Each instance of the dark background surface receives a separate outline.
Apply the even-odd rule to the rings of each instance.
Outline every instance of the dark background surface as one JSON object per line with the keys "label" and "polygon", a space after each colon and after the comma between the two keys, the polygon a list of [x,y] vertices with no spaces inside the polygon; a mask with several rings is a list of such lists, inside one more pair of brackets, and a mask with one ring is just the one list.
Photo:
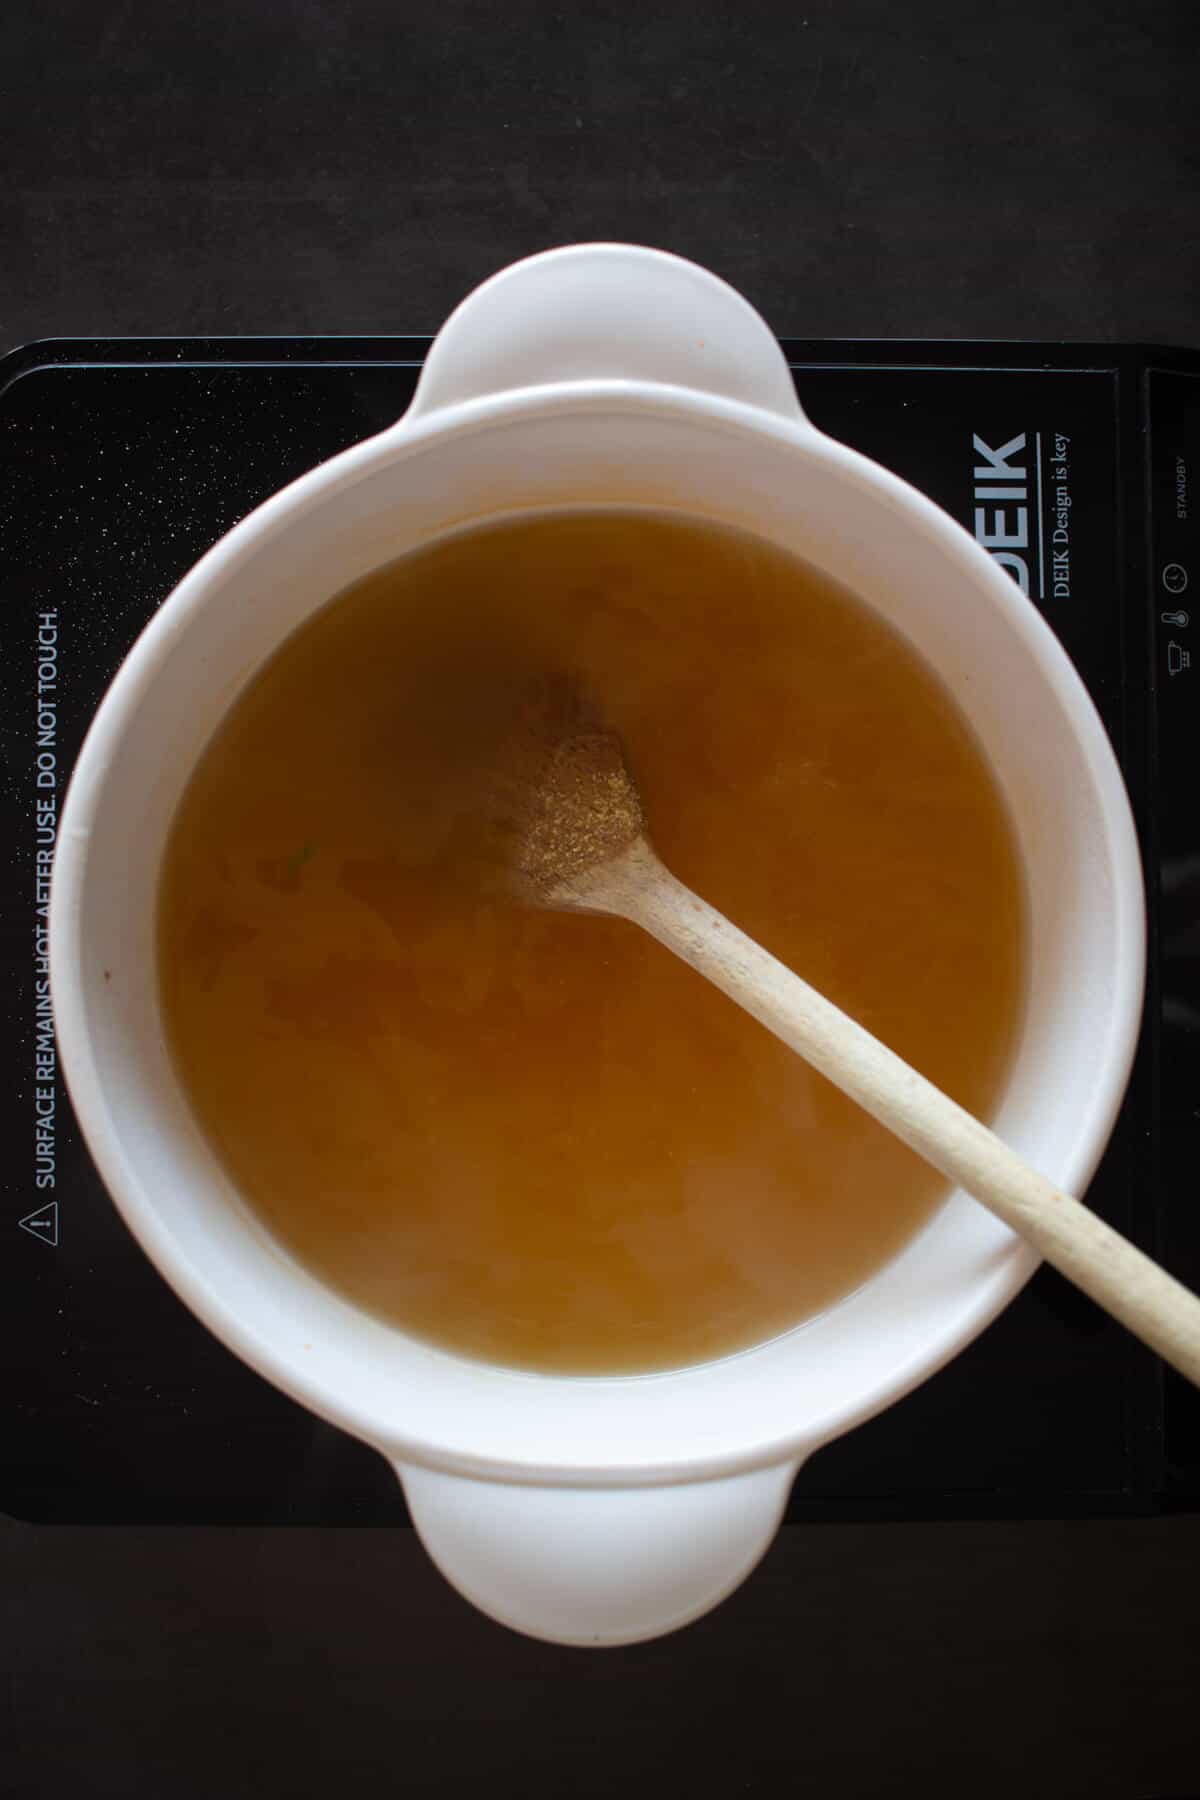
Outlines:
{"label": "dark background surface", "polygon": [[[213,0],[204,8],[79,0],[7,7],[0,42],[0,348],[49,334],[429,330],[477,279],[518,254],[594,235],[648,241],[696,257],[740,285],[780,333],[1200,340],[1200,12],[1190,0],[988,7],[812,0],[805,6],[606,3],[584,9],[457,0],[421,7],[339,0]],[[1200,1793],[1200,1520],[792,1527],[720,1613],[660,1644],[592,1656],[526,1643],[481,1620],[440,1581],[408,1532],[42,1529],[0,1521],[6,1686],[0,1789],[6,1796],[310,1796],[341,1786],[413,1792],[756,1794],[1136,1797]]]}

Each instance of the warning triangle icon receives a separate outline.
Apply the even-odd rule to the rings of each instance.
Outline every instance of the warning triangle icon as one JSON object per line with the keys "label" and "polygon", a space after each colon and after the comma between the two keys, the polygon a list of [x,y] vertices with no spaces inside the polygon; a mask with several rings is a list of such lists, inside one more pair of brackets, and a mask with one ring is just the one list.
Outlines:
{"label": "warning triangle icon", "polygon": [[59,1241],[58,1204],[56,1201],[47,1204],[23,1218],[19,1221],[20,1227],[53,1247],[57,1247]]}

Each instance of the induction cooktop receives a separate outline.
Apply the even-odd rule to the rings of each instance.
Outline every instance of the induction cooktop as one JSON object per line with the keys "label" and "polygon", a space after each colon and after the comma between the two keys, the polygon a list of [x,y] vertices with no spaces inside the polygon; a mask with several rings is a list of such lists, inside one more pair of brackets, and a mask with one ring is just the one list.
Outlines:
{"label": "induction cooktop", "polygon": [[[46,979],[45,908],[59,809],[84,732],[108,682],[146,620],[194,560],[242,515],[303,470],[393,421],[410,402],[427,338],[48,341],[0,360],[0,1282],[6,1429],[0,1447],[0,1507],[40,1521],[387,1524],[405,1520],[401,1491],[381,1457],[298,1408],[238,1362],[190,1316],[131,1240],[90,1164],[61,1081]],[[802,400],[815,424],[899,472],[964,523],[1046,615],[1089,687],[1122,763],[1138,822],[1148,880],[1150,972],[1144,1033],[1130,1094],[1089,1200],[1109,1221],[1200,1286],[1200,1210],[1192,1171],[1200,1140],[1200,354],[1058,343],[784,342]],[[1045,1269],[976,1344],[906,1400],[814,1457],[798,1477],[789,1517],[858,1519],[1147,1513],[1200,1502],[1200,1397],[1052,1272]]]}

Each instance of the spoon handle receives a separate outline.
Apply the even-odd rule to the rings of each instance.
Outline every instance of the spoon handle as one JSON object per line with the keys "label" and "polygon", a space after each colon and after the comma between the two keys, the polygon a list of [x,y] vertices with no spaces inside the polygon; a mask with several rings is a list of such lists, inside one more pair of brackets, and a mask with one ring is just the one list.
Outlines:
{"label": "spoon handle", "polygon": [[1200,1387],[1200,1299],[1075,1198],[1061,1191],[974,1117],[672,875],[643,839],[592,874],[588,906],[620,915],[643,928],[752,1015],[936,1168],[990,1209],[1068,1278],[1183,1374]]}

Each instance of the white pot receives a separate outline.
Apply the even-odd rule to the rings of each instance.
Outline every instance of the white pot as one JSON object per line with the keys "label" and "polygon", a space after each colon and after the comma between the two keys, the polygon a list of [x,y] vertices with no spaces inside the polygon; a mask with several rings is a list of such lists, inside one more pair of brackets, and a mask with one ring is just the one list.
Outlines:
{"label": "white pot", "polygon": [[63,1065],[90,1150],[124,1217],[166,1279],[213,1331],[271,1382],[392,1460],[422,1540],[445,1575],[485,1612],[537,1637],[604,1645],[658,1635],[708,1610],[748,1574],[773,1537],[798,1467],[816,1449],[910,1390],[974,1337],[1029,1278],[1035,1257],[967,1196],[955,1195],[892,1263],[832,1310],[761,1348],[672,1374],[605,1379],[539,1377],[465,1361],[409,1338],[337,1297],[278,1249],[242,1202],[194,1123],[166,1053],[155,980],[155,897],[165,836],[190,772],[231,702],[280,641],[348,582],[448,530],[496,513],[592,502],[654,504],[753,530],[830,571],[891,619],[940,675],[971,718],[1011,804],[1027,879],[1032,925],[1032,997],[1023,1039],[996,1125],[1018,1150],[1065,1188],[1083,1190],[1101,1154],[1124,1092],[1140,1017],[1144,956],[1143,898],[1135,834],[1119,772],[1092,703],[1058,643],[1018,587],[954,521],[898,478],[815,430],[803,415],[778,346],[756,313],[731,289],[694,265],[649,250],[601,244],[555,251],[506,269],[466,300],[440,332],[404,420],[299,479],[240,523],[193,568],[150,623],[115,679],[86,740],[63,814],[50,914],[53,987]]}

